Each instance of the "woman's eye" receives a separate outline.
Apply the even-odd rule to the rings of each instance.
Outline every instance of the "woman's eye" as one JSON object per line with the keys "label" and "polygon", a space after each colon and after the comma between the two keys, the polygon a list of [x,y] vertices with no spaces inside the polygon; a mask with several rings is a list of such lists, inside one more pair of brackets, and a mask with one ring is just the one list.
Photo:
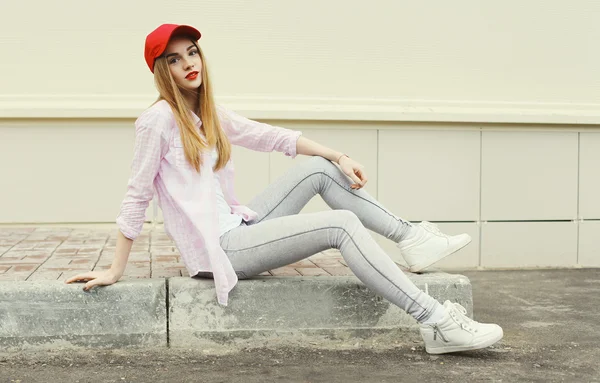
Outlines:
{"label": "woman's eye", "polygon": [[177,62],[179,59],[177,58],[172,58],[169,62],[169,64],[173,64]]}
{"label": "woman's eye", "polygon": [[198,51],[196,50],[192,50],[191,52],[190,50],[190,55],[194,55],[198,54]]}

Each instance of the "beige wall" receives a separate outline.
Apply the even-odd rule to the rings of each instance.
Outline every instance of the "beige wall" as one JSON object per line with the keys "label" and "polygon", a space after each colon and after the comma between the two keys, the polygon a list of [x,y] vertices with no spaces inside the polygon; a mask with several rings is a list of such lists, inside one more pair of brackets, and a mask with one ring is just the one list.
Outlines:
{"label": "beige wall", "polygon": [[[0,1],[0,135],[0,223],[83,223],[114,222],[126,185],[132,152],[134,119],[155,97],[152,78],[142,58],[144,35],[162,22],[188,23],[202,30],[201,45],[207,54],[219,101],[249,117],[303,131],[306,136],[349,153],[367,166],[371,178],[367,189],[397,214],[414,221],[433,220],[450,233],[469,232],[474,243],[443,264],[447,267],[465,267],[600,266],[600,183],[597,176],[600,163],[600,50],[596,47],[600,34],[600,3],[593,1],[437,1],[421,2],[394,0],[372,2],[332,0],[326,1],[121,1],[85,2],[72,0]],[[294,163],[278,154],[253,153],[236,147],[237,191],[246,202]],[[327,208],[322,201],[314,200],[305,211]],[[377,238],[384,248],[395,255],[393,243]],[[160,213],[149,210],[147,219],[161,221]]]}
{"label": "beige wall", "polygon": [[596,45],[600,37],[600,2],[591,0],[475,1],[430,1],[384,0],[367,2],[354,0],[277,0],[133,1],[107,0],[96,2],[74,0],[32,1],[1,0],[0,4],[0,41],[3,58],[0,73],[0,117],[135,117],[154,97],[153,82],[142,56],[144,38],[148,32],[163,22],[190,23],[204,32],[201,44],[207,55],[220,100],[253,118],[450,121],[600,123],[600,51]]}

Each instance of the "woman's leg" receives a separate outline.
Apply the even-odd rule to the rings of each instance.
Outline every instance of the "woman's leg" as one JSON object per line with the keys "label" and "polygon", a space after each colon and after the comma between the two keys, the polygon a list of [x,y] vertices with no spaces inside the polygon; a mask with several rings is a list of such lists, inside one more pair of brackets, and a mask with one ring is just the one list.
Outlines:
{"label": "woman's leg", "polygon": [[292,168],[281,177],[268,186],[264,191],[253,199],[248,206],[259,214],[258,218],[249,224],[255,224],[275,218],[297,214],[315,195],[320,194],[329,207],[335,210],[350,210],[358,217],[365,227],[396,242],[402,240],[413,224],[396,216],[386,209],[367,192],[363,189],[355,190],[350,188],[351,182],[348,178],[336,165],[321,157],[316,156]]}
{"label": "woman's leg", "polygon": [[336,165],[321,157],[316,156],[291,169],[250,202],[249,207],[258,213],[258,218],[248,224],[252,225],[275,218],[297,214],[316,194],[320,194],[324,201],[332,208],[352,211],[365,227],[397,243],[401,253],[411,272],[418,272],[426,268],[467,245],[472,240],[468,234],[449,236],[441,233],[435,225],[426,222],[419,225],[414,225],[394,215],[363,189],[355,190],[350,187],[351,181]]}
{"label": "woman's leg", "polygon": [[298,261],[318,252],[331,248],[339,249],[349,267],[360,280],[372,290],[404,310],[421,323],[420,330],[427,352],[436,354],[484,348],[497,342],[503,335],[502,329],[494,324],[481,324],[468,318],[462,306],[446,301],[443,306],[433,298],[416,287],[382,250],[377,244],[355,214],[346,210],[337,210],[311,214],[286,216],[272,219],[250,226],[242,225],[228,232],[221,237],[221,245],[241,279]]}
{"label": "woman's leg", "polygon": [[416,287],[393,262],[374,240],[354,213],[346,210],[335,210],[310,214],[294,215],[270,219],[250,226],[242,225],[228,232],[221,237],[221,243],[239,277],[245,278],[301,260],[319,252],[333,248],[339,249],[350,269],[369,288],[403,309],[420,322],[426,321],[436,309],[440,310],[440,303]]}

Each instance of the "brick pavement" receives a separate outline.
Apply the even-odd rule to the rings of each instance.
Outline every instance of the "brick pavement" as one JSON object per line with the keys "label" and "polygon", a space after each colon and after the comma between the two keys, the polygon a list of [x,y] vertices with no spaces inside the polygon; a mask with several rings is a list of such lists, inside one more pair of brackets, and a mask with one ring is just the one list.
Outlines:
{"label": "brick pavement", "polygon": [[[113,258],[116,244],[117,229],[97,229],[41,226],[39,227],[0,227],[0,281],[19,281],[64,280],[79,273],[94,270],[100,270],[109,268]],[[134,242],[126,269],[122,279],[145,278],[160,278],[178,276],[188,276],[177,249],[161,227],[151,229],[144,229],[141,235]],[[338,250],[328,250],[296,263],[260,274],[266,276],[328,276],[353,275]]]}

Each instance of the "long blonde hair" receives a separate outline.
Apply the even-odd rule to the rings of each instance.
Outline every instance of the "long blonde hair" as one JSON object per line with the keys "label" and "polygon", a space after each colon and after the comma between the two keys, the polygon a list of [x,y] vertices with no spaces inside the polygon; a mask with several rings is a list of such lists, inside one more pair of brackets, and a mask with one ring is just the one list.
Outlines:
{"label": "long blonde hair", "polygon": [[156,59],[154,69],[155,84],[160,96],[157,101],[164,100],[170,105],[179,128],[186,159],[198,172],[202,164],[201,153],[210,148],[216,147],[219,158],[213,170],[222,169],[230,159],[231,153],[231,145],[225,133],[221,128],[213,98],[212,88],[208,73],[205,56],[196,42],[192,41],[198,50],[202,64],[201,74],[202,83],[197,92],[199,105],[199,116],[207,143],[202,139],[193,121],[191,113],[188,109],[181,90],[177,85],[170,72],[166,58],[162,57]]}

